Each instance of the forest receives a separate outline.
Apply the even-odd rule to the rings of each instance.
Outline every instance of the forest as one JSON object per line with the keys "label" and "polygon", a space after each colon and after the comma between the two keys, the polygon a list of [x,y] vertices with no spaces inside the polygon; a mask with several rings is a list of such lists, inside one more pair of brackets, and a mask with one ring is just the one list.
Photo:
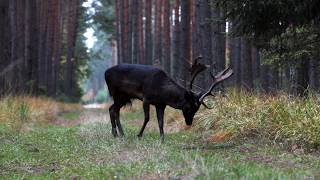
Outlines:
{"label": "forest", "polygon": [[[320,167],[320,73],[320,1],[316,0],[170,0],[0,0],[0,179],[200,179],[318,179]],[[109,93],[104,74],[107,69],[120,64],[135,64],[148,65],[162,70],[183,89],[188,89],[193,77],[193,66],[196,62],[208,68],[197,76],[191,88],[197,92],[207,91],[214,81],[214,75],[229,67],[233,71],[233,75],[215,88],[205,99],[207,106],[201,106],[193,118],[193,124],[188,126],[180,110],[169,107],[164,111],[164,133],[166,138],[164,142],[159,141],[158,110],[151,105],[150,121],[142,138],[136,137],[142,125],[144,130],[145,104],[137,100],[121,109],[120,118],[124,129],[124,137],[114,137],[113,117],[120,117],[111,112],[113,100]],[[120,76],[113,79],[121,83]]]}

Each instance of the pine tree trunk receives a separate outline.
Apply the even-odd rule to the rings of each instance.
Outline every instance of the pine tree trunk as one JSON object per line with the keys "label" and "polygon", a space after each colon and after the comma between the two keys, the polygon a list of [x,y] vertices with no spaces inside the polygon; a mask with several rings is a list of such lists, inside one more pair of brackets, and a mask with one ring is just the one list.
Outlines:
{"label": "pine tree trunk", "polygon": [[[201,3],[201,0],[194,0],[193,2],[192,21],[192,58],[193,60],[198,57],[202,55],[201,46],[201,36],[200,31],[201,25],[200,27],[201,17],[200,15],[201,11],[200,7]],[[195,80],[193,84],[200,87],[204,87],[204,73],[200,73]]]}
{"label": "pine tree trunk", "polygon": [[259,83],[260,77],[260,65],[261,67],[260,61],[260,57],[259,50],[254,46],[252,46],[251,49],[252,68],[252,73],[254,85]]}
{"label": "pine tree trunk", "polygon": [[77,16],[78,0],[70,0],[69,3],[70,3],[68,7],[69,7],[68,14],[69,12],[68,19],[68,24],[67,29],[68,33],[67,38],[67,59],[65,73],[65,92],[67,95],[71,95],[73,91],[73,87],[74,75],[73,73],[74,69],[74,62],[75,64],[74,54],[76,39],[77,20]]}
{"label": "pine tree trunk", "polygon": [[138,57],[138,63],[141,64],[146,64],[144,55],[145,53],[144,43],[143,26],[143,19],[144,1],[140,0],[142,1],[138,1],[138,15],[137,13],[138,19],[137,25],[138,37],[138,48],[139,46],[138,52],[139,56]]}
{"label": "pine tree trunk", "polygon": [[308,67],[309,71],[309,86],[311,90],[315,91],[319,91],[319,63],[317,59],[313,58],[312,57],[309,61],[309,65],[308,63],[309,69]]}
{"label": "pine tree trunk", "polygon": [[[200,5],[199,10],[200,21],[198,22],[200,25],[199,33],[200,35],[199,40],[200,38],[200,53],[203,57],[203,62],[208,65],[210,65],[210,69],[208,69],[212,72],[215,68],[215,63],[213,57],[212,50],[212,46],[212,26],[209,20],[207,19],[211,17],[210,3],[206,0],[199,0]],[[204,77],[202,81],[200,80],[201,87],[204,88],[211,82],[211,78],[209,74],[210,73],[205,73]]]}
{"label": "pine tree trunk", "polygon": [[8,27],[6,28],[0,28],[0,97],[4,94],[6,90],[6,85],[7,75],[8,74],[4,73],[6,67],[10,62],[10,36],[10,31],[9,6],[9,1],[0,1],[0,27]]}
{"label": "pine tree trunk", "polygon": [[175,80],[179,80],[179,73],[180,65],[179,67],[180,55],[180,20],[179,22],[180,15],[179,11],[180,7],[180,0],[175,0],[174,11],[174,21],[173,40],[173,44],[172,51],[173,49],[172,71],[172,76],[173,76]]}
{"label": "pine tree trunk", "polygon": [[51,75],[52,87],[52,95],[55,96],[57,95],[58,77],[58,75],[60,67],[61,48],[61,40],[62,36],[61,36],[63,28],[63,24],[62,5],[61,0],[56,0],[55,5],[55,16],[54,14],[55,19],[54,38],[54,42],[53,40],[54,45],[53,60],[52,64],[53,70]]}
{"label": "pine tree trunk", "polygon": [[47,95],[52,96],[52,77],[51,75],[53,71],[52,66],[53,62],[52,59],[53,55],[54,29],[54,14],[55,12],[54,3],[53,1],[49,1],[49,8],[50,6],[48,13],[47,25],[46,42],[46,47],[45,49],[46,53],[45,57],[46,65],[45,79],[46,83],[46,91]]}
{"label": "pine tree trunk", "polygon": [[247,90],[249,90],[249,91],[253,89],[252,68],[251,49],[251,43],[245,38],[241,38],[241,77],[242,87]]}
{"label": "pine tree trunk", "polygon": [[120,7],[122,0],[116,0],[115,3],[115,11],[116,21],[115,19],[116,27],[116,54],[117,52],[116,58],[117,64],[120,64],[121,62],[121,37],[122,37],[121,33],[121,29],[120,12],[121,14],[120,9],[122,7]]}
{"label": "pine tree trunk", "polygon": [[145,36],[145,56],[146,64],[147,64],[151,65],[153,61],[152,60],[153,54],[153,50],[152,33],[152,0],[145,0]]}
{"label": "pine tree trunk", "polygon": [[162,17],[162,0],[156,0],[155,9],[155,25],[154,30],[155,28],[154,39],[154,51],[153,56],[154,54],[153,60],[153,64],[155,64],[157,66],[162,66],[162,40],[162,35],[161,30],[162,20],[161,15]]}
{"label": "pine tree trunk", "polygon": [[38,47],[39,39],[38,41],[39,27],[39,21],[38,14],[40,10],[37,0],[30,0],[30,50],[31,52],[30,57],[29,68],[29,73],[30,83],[28,84],[30,89],[31,89],[32,94],[36,94],[37,93],[38,81],[38,74],[37,76],[38,70]]}
{"label": "pine tree trunk", "polygon": [[163,0],[163,39],[164,40],[163,45],[163,62],[164,68],[168,74],[170,74],[171,68],[171,45],[170,28],[171,28],[170,21],[170,4],[169,0]]}
{"label": "pine tree trunk", "polygon": [[45,73],[45,55],[46,33],[46,28],[48,5],[48,1],[39,1],[39,8],[40,8],[38,16],[39,25],[38,50],[38,91],[40,91],[39,93],[43,94],[44,92],[43,93],[45,86],[45,80],[46,80],[44,75]]}
{"label": "pine tree trunk", "polygon": [[306,91],[308,87],[309,77],[309,73],[308,75],[309,70],[308,61],[302,59],[297,68],[297,79],[295,87],[295,90],[296,94],[302,97],[307,95],[307,91]]}
{"label": "pine tree trunk", "polygon": [[268,92],[270,92],[269,85],[269,73],[270,69],[269,65],[263,65],[262,64],[260,73],[261,84],[262,90],[267,93]]}
{"label": "pine tree trunk", "polygon": [[241,60],[240,56],[241,48],[241,39],[240,37],[236,37],[231,39],[231,58],[231,62],[234,73],[233,78],[234,82],[233,80],[234,85],[238,88],[240,88],[241,84]]}
{"label": "pine tree trunk", "polygon": [[130,18],[132,22],[132,29],[133,41],[132,52],[133,50],[132,62],[133,64],[137,64],[139,61],[139,37],[138,28],[139,30],[138,23],[138,11],[141,11],[138,9],[139,1],[137,1],[133,0],[131,4],[131,11]]}
{"label": "pine tree trunk", "polygon": [[124,59],[125,57],[124,62],[127,63],[132,63],[132,26],[133,26],[132,22],[132,18],[128,17],[130,16],[128,15],[132,13],[132,8],[131,3],[130,3],[129,4],[129,0],[124,0]]}
{"label": "pine tree trunk", "polygon": [[128,48],[126,46],[127,37],[127,34],[125,33],[129,33],[126,30],[125,12],[125,1],[121,0],[119,0],[119,4],[120,26],[120,39],[121,43],[120,44],[120,54],[121,52],[120,59],[120,63],[121,63],[127,62],[126,49],[124,48]]}
{"label": "pine tree trunk", "polygon": [[180,48],[180,52],[179,67],[180,71],[179,76],[183,81],[184,82],[182,84],[186,87],[188,79],[188,70],[190,69],[191,57],[191,38],[190,40],[191,34],[190,36],[191,30],[191,22],[190,24],[191,18],[191,11],[192,1],[190,0],[184,0],[182,1],[181,2],[181,24],[180,43],[181,41]]}
{"label": "pine tree trunk", "polygon": [[27,92],[31,92],[31,80],[32,68],[31,43],[31,37],[33,32],[31,32],[31,26],[33,19],[31,19],[32,17],[32,11],[35,11],[35,9],[32,9],[32,0],[31,0],[25,3],[25,13],[24,18],[25,16],[24,23],[25,28],[24,43],[25,41],[24,48],[24,59],[25,57],[24,64],[24,71],[25,87]]}
{"label": "pine tree trunk", "polygon": [[211,62],[216,64],[215,67],[215,69],[210,69],[213,71],[219,72],[223,70],[225,67],[225,49],[226,45],[225,32],[225,21],[220,19],[223,17],[223,12],[221,8],[219,7],[213,7],[211,13],[212,11],[212,18],[215,19],[212,24],[212,57],[215,61],[216,62]]}

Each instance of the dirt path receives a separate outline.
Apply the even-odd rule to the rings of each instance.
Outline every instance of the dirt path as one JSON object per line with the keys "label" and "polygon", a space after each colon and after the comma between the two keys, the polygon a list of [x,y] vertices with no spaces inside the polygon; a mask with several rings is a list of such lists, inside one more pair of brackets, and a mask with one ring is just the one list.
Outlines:
{"label": "dirt path", "polygon": [[100,122],[108,123],[110,122],[109,118],[109,114],[101,111],[88,110],[84,109],[82,112],[78,112],[80,113],[79,118],[75,119],[67,119],[61,116],[61,115],[59,116],[51,122],[52,124],[67,127],[69,127],[82,124],[87,124],[91,123]]}
{"label": "dirt path", "polygon": [[[94,104],[90,105],[85,105],[83,111],[79,112],[79,118],[75,119],[67,119],[65,118],[61,115],[59,116],[51,122],[52,124],[61,126],[68,127],[84,124],[88,124],[98,122],[110,123],[110,117],[108,113],[108,111],[105,104],[101,105],[97,104]],[[166,120],[165,118],[165,127],[164,129],[165,133],[175,133],[181,131],[184,127],[185,129],[183,122],[179,121],[175,121],[171,119],[167,118]],[[155,115],[151,114],[151,117],[149,122],[146,128],[146,131],[157,131],[159,130],[158,125],[157,119],[156,119]],[[128,120],[127,122],[123,122],[123,119],[120,119],[122,123],[126,126],[131,126],[142,127],[144,120],[143,116],[142,118]],[[130,108],[125,108],[123,113],[130,111]]]}

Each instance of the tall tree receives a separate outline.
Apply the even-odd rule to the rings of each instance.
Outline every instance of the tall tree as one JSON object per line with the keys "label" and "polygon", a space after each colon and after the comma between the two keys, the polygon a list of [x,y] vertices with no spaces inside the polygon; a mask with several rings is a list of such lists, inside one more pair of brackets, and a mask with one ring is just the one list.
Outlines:
{"label": "tall tree", "polygon": [[51,95],[53,96],[57,95],[58,78],[58,74],[60,69],[60,62],[62,45],[61,40],[62,36],[61,36],[63,28],[63,24],[62,5],[61,0],[56,0],[54,6],[54,22],[53,47],[53,53],[52,68],[51,79],[52,83],[51,90]]}
{"label": "tall tree", "polygon": [[154,32],[154,51],[153,56],[154,54],[153,61],[154,61],[153,63],[160,66],[162,65],[162,34],[161,30],[162,24],[162,5],[162,0],[156,0],[155,9],[155,15]]}
{"label": "tall tree", "polygon": [[175,0],[174,10],[174,14],[173,18],[174,18],[173,36],[172,41],[173,39],[172,48],[172,52],[173,50],[172,56],[173,54],[172,63],[172,69],[171,73],[173,77],[174,77],[177,81],[179,76],[180,62],[180,31],[181,33],[180,26],[180,4],[180,0]]}
{"label": "tall tree", "polygon": [[[199,29],[199,37],[196,37],[199,39],[200,49],[200,53],[203,57],[203,62],[208,65],[210,65],[210,71],[216,70],[215,69],[215,62],[213,61],[212,54],[212,26],[210,21],[209,20],[211,16],[211,11],[209,2],[206,0],[199,0],[199,22],[195,22],[200,24]],[[204,85],[209,83],[211,79],[207,72],[206,74],[208,75],[205,75],[201,83],[200,84],[204,89]]]}
{"label": "tall tree", "polygon": [[138,53],[138,63],[141,64],[146,64],[144,54],[145,49],[144,46],[144,37],[143,33],[144,29],[143,19],[144,1],[138,1],[138,7],[137,22],[138,40],[138,48],[139,46]]}
{"label": "tall tree", "polygon": [[123,1],[121,0],[116,0],[115,3],[115,12],[116,18],[115,22],[116,28],[116,50],[117,54],[116,59],[117,59],[117,63],[120,64],[121,62],[122,56],[121,58],[122,52],[121,54],[122,49],[121,47],[122,37],[121,26],[121,22],[120,17],[121,19],[121,14],[119,13],[123,12],[121,10],[121,5]]}
{"label": "tall tree", "polygon": [[[132,22],[132,27],[131,25],[132,31],[133,40],[132,53],[132,62],[133,64],[137,64],[139,60],[139,40],[140,42],[139,31],[140,27],[138,26],[141,25],[137,22],[139,22],[139,15],[141,10],[137,8],[139,8],[140,1],[132,1],[131,4],[131,11],[130,18]],[[129,42],[130,44],[130,41]]]}
{"label": "tall tree", "polygon": [[248,39],[247,39],[243,37],[241,39],[241,57],[240,55],[241,61],[241,81],[242,87],[248,90],[252,90],[253,88],[253,80],[252,69],[251,48],[251,44]]}
{"label": "tall tree", "polygon": [[[53,52],[54,32],[54,24],[55,26],[54,20],[55,10],[55,6],[53,1],[49,1],[49,8],[50,6],[48,13],[46,36],[45,55],[45,61],[46,65],[44,74],[45,78],[46,86],[46,91],[51,97],[53,88],[52,86],[52,82],[51,75],[53,71],[52,66],[53,60],[52,62]],[[71,59],[71,55],[66,58],[70,58],[69,60],[71,60]]]}
{"label": "tall tree", "polygon": [[43,91],[41,92],[42,94],[45,90],[45,81],[46,79],[44,75],[45,71],[45,58],[44,60],[46,49],[45,51],[46,37],[46,27],[48,15],[48,2],[50,1],[38,1],[39,5],[39,10],[40,8],[38,15],[39,28],[38,45],[38,79],[38,87],[39,91]]}
{"label": "tall tree", "polygon": [[[129,59],[129,49],[131,49],[131,45],[129,48],[129,38],[131,35],[131,34],[129,35],[129,2],[128,0],[124,0],[122,4],[122,10],[121,17],[122,15],[121,21],[122,25],[121,27],[122,41],[123,58],[122,62],[129,63],[131,63],[131,59]],[[131,42],[131,38],[130,37],[130,42]]]}
{"label": "tall tree", "polygon": [[72,86],[74,79],[74,65],[75,61],[74,56],[76,39],[77,31],[77,27],[78,7],[78,0],[70,0],[69,3],[70,3],[68,11],[68,20],[67,31],[68,29],[67,36],[67,54],[65,70],[65,83],[64,88],[65,86],[65,92],[68,96],[72,94]]}
{"label": "tall tree", "polygon": [[[6,73],[8,66],[10,62],[10,43],[3,43],[1,42],[0,45],[0,96],[4,93],[5,93],[6,88],[6,84],[8,81],[8,74]],[[10,42],[10,30],[11,32],[10,26],[8,26],[10,20],[9,13],[9,6],[10,2],[8,1],[0,1],[0,27],[9,27],[7,28],[0,28],[0,41],[1,41],[6,42]]]}
{"label": "tall tree", "polygon": [[260,81],[260,65],[261,67],[260,60],[260,54],[258,49],[254,44],[251,48],[251,57],[252,63],[251,61],[252,65],[252,73],[254,85],[258,84]]}
{"label": "tall tree", "polygon": [[168,0],[164,0],[162,1],[163,5],[163,41],[163,65],[165,70],[170,74],[171,66],[171,40],[170,27],[171,29],[170,20],[170,1]]}
{"label": "tall tree", "polygon": [[145,36],[145,56],[146,64],[147,64],[151,65],[153,61],[152,60],[153,54],[153,50],[152,33],[152,0],[145,0],[145,12],[144,10],[145,16],[145,26],[144,30]]}
{"label": "tall tree", "polygon": [[311,58],[309,61],[309,65],[308,63],[309,69],[308,67],[309,73],[308,71],[309,75],[308,75],[309,77],[309,85],[312,90],[317,91],[319,90],[319,63],[317,59],[315,58]]}
{"label": "tall tree", "polygon": [[225,59],[226,39],[225,35],[226,29],[226,23],[224,19],[223,20],[224,14],[224,13],[221,7],[219,6],[212,6],[211,9],[212,29],[212,57],[217,62],[213,62],[217,64],[214,70],[218,72],[224,69],[225,67]]}
{"label": "tall tree", "polygon": [[191,38],[190,40],[191,34],[190,36],[191,30],[191,22],[190,24],[191,18],[191,11],[192,1],[190,0],[184,0],[182,1],[181,2],[181,23],[180,42],[181,42],[180,47],[180,51],[179,70],[179,78],[182,78],[183,82],[184,87],[185,86],[187,85],[188,75],[188,69],[190,68],[191,54]]}

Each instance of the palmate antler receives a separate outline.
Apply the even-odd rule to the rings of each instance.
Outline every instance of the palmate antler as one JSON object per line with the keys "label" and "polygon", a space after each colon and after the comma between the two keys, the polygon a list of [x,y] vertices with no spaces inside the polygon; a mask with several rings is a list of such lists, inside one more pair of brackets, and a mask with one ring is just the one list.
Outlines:
{"label": "palmate antler", "polygon": [[203,71],[207,68],[211,66],[203,64],[202,63],[198,63],[198,59],[199,60],[203,58],[202,56],[198,56],[198,57],[194,59],[194,62],[191,67],[191,80],[189,85],[189,89],[191,92],[193,85],[193,83],[196,77],[199,73]]}
{"label": "palmate antler", "polygon": [[213,78],[213,82],[211,86],[207,91],[203,92],[202,96],[199,98],[199,102],[205,106],[206,108],[210,109],[212,109],[208,107],[204,102],[204,98],[209,95],[212,95],[212,93],[211,93],[214,87],[220,83],[233,75],[233,70],[229,67],[220,72],[215,75],[215,76],[210,72],[211,77]]}
{"label": "palmate antler", "polygon": [[[201,97],[199,98],[199,102],[207,108],[210,109],[204,102],[205,97],[209,95],[212,95],[212,93],[211,93],[214,87],[231,76],[233,73],[232,69],[229,67],[216,74],[215,76],[210,72],[211,77],[213,78],[213,82],[209,89],[206,91],[201,92]],[[189,89],[191,92],[193,84],[193,83],[197,75],[201,72],[210,67],[210,65],[206,65],[198,62],[198,60],[202,59],[203,58],[202,56],[198,56],[198,57],[194,59],[194,63],[192,64],[190,72],[191,72],[191,80],[189,85]]]}

